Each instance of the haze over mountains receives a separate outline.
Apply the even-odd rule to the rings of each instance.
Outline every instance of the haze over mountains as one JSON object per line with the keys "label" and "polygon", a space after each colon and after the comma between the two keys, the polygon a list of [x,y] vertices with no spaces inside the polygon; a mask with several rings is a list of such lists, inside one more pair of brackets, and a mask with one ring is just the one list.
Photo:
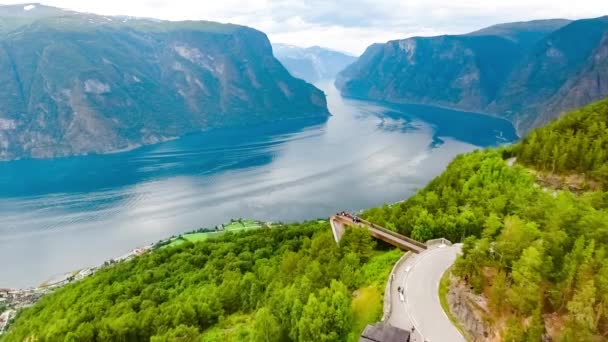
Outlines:
{"label": "haze over mountains", "polygon": [[346,67],[354,62],[357,58],[348,54],[317,46],[306,48],[283,44],[273,44],[273,50],[276,57],[290,72],[294,76],[305,80],[311,83],[317,82],[321,80],[329,80],[334,79],[336,75]]}
{"label": "haze over mountains", "polygon": [[219,126],[242,125],[307,116],[328,116],[324,93],[303,81],[295,78],[273,57],[271,45],[264,33],[242,26],[199,21],[175,22],[84,14],[35,4],[27,5],[0,6],[0,160],[28,157],[50,157],[127,149]]}
{"label": "haze over mountains", "polygon": [[456,109],[494,114],[511,120],[521,133],[548,122],[566,111],[608,96],[608,16],[599,18],[573,21],[559,19],[503,24],[494,26],[464,35],[448,35],[433,37],[414,37],[370,46],[358,60],[339,74],[336,83],[344,95],[400,103],[416,103],[443,106]]}

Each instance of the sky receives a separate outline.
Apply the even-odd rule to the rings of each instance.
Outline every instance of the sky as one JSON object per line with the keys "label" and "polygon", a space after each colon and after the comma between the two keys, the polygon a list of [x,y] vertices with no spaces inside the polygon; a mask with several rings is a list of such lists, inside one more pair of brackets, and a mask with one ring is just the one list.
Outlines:
{"label": "sky", "polygon": [[[580,19],[608,15],[608,0],[509,0],[197,0],[47,0],[42,4],[80,11],[108,15],[124,15],[172,20],[208,20],[246,25],[265,32],[273,43],[285,43],[300,46],[318,45],[359,55],[372,43],[417,36],[465,33],[497,23],[554,18]],[[19,4],[25,1],[0,0],[0,4]]]}

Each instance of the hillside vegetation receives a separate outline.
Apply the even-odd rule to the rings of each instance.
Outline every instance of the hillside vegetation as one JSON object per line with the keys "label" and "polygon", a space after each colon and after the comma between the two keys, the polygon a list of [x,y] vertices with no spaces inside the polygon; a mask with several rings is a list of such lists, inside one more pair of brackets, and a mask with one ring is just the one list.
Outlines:
{"label": "hillside vegetation", "polygon": [[502,151],[496,150],[474,152],[459,156],[449,165],[444,173],[432,181],[428,186],[406,201],[395,205],[369,209],[362,215],[369,220],[395,230],[420,241],[441,237],[445,237],[452,241],[460,241],[468,235],[480,236],[485,222],[491,216],[504,217],[511,214],[524,212],[528,209],[528,205],[549,195],[534,187],[534,177],[520,167],[509,167],[502,157]]}
{"label": "hillside vegetation", "polygon": [[561,119],[533,132],[520,143],[515,150],[519,161],[536,169],[556,173],[572,173],[583,174],[592,179],[599,181],[604,185],[608,185],[608,98],[573,112]]}
{"label": "hillside vegetation", "polygon": [[186,242],[176,247],[159,249],[131,261],[107,268],[82,281],[71,284],[44,298],[34,306],[21,312],[3,341],[39,340],[44,341],[213,341],[332,341],[356,340],[363,326],[379,319],[382,312],[382,293],[390,270],[402,253],[398,251],[382,251],[375,248],[375,243],[365,230],[348,230],[339,246],[335,243],[327,222],[309,222],[300,224],[233,233],[229,232],[216,238],[196,243]]}
{"label": "hillside vegetation", "polygon": [[[608,101],[603,101],[571,113],[555,123],[534,132],[521,143],[513,147],[475,152],[457,157],[442,175],[431,182],[427,187],[404,203],[367,210],[366,218],[422,240],[444,236],[454,241],[464,241],[463,254],[456,262],[454,273],[471,285],[474,290],[487,299],[490,323],[504,341],[541,341],[544,334],[558,341],[603,341],[608,334],[608,193],[604,191],[589,191],[578,193],[543,188],[535,183],[535,174],[528,168],[569,173],[584,173],[605,181],[607,141]],[[509,166],[505,158],[516,155],[524,165]]]}
{"label": "hillside vegetation", "polygon": [[[354,341],[365,324],[377,320],[381,316],[382,291],[391,268],[401,254],[397,251],[381,251],[365,230],[348,229],[339,246],[334,241],[327,222],[320,221],[225,234],[216,238],[157,250],[127,263],[122,263],[61,289],[20,313],[5,339],[9,341],[35,340],[190,341]],[[457,157],[442,174],[406,202],[367,210],[362,214],[366,219],[422,241],[438,237],[464,242],[463,253],[454,266],[454,274],[487,301],[488,322],[503,341],[540,341],[548,337],[556,341],[604,341],[608,335],[608,192],[599,189],[573,192],[543,187],[537,183],[537,172],[579,173],[605,183],[608,101],[602,101],[571,113],[554,123],[536,131],[518,145],[469,153]],[[506,160],[516,156],[519,162],[512,165]]]}

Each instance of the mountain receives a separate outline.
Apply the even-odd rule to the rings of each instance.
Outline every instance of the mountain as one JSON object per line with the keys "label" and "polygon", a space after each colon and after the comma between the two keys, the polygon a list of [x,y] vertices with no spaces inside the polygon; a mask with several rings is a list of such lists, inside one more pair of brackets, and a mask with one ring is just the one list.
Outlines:
{"label": "mountain", "polygon": [[576,21],[552,33],[538,43],[517,65],[503,86],[495,101],[488,109],[493,113],[510,112],[509,116],[517,126],[528,127],[539,127],[551,121],[560,113],[579,107],[608,95],[608,17]]}
{"label": "mountain", "polygon": [[534,130],[518,144],[484,151],[477,151],[456,157],[443,173],[414,196],[402,202],[365,211],[361,216],[381,226],[393,227],[399,232],[420,240],[443,237],[456,241],[464,241],[462,252],[453,267],[452,275],[445,276],[445,297],[440,299],[449,305],[450,311],[472,341],[605,341],[608,334],[608,257],[605,253],[608,243],[608,98],[565,115],[547,126]]}
{"label": "mountain", "polygon": [[340,52],[316,46],[307,48],[303,48],[295,46],[282,44],[273,44],[274,53],[277,58],[290,72],[294,76],[300,78],[312,83],[322,80],[332,79],[341,71],[356,60],[356,57]]}
{"label": "mountain", "polygon": [[608,42],[608,17],[571,21],[564,20],[545,20],[497,25],[464,35],[449,35],[433,37],[416,37],[371,45],[360,58],[338,75],[336,83],[344,95],[392,102],[429,104],[464,110],[489,113],[510,119],[521,133],[548,122],[562,113],[608,95],[608,70],[607,66]]}
{"label": "mountain", "polygon": [[272,48],[265,34],[250,28],[234,25],[200,21],[173,22],[125,17],[111,17],[73,12],[37,4],[0,6],[0,104],[0,161],[28,157],[51,157],[122,150],[220,126],[241,125],[300,117],[326,117],[328,113],[324,93],[305,82],[295,78],[273,57]]}
{"label": "mountain", "polygon": [[356,63],[344,70],[337,78],[337,84],[344,95],[393,102],[400,102],[424,104],[431,104],[468,110],[475,110],[485,106],[491,102],[503,79],[507,76],[519,54],[516,42],[495,36],[442,36],[429,38],[413,38],[371,46]]}
{"label": "mountain", "polygon": [[532,46],[552,32],[571,23],[573,21],[565,19],[549,19],[547,20],[537,20],[533,21],[498,24],[469,33],[467,36],[499,36],[516,42],[521,43],[525,46]]}
{"label": "mountain", "polygon": [[[440,298],[472,339],[482,341],[604,341],[608,331],[608,200],[607,185],[608,99],[578,110],[543,128],[535,130],[518,144],[458,155],[442,174],[408,200],[365,210],[361,215],[372,222],[391,228],[422,241],[441,237],[463,242],[462,253],[441,284]],[[236,228],[233,233],[214,234],[191,241],[183,236],[155,245],[152,250],[130,260],[97,267],[94,274],[52,290],[32,306],[20,309],[2,341],[65,340],[140,341],[350,341],[357,340],[365,325],[381,319],[384,293],[391,270],[403,254],[374,241],[366,229],[347,229],[337,245],[327,219],[300,223],[277,224],[251,229]],[[578,193],[548,187],[538,181],[546,173],[559,172],[558,176],[590,176],[603,183],[604,188],[587,189]]]}

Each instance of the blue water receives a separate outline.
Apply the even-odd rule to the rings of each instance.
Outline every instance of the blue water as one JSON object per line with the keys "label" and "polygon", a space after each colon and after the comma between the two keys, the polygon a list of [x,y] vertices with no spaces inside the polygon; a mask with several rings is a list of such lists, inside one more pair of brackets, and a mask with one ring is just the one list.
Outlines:
{"label": "blue water", "polygon": [[328,95],[328,105],[333,116],[328,119],[285,121],[257,126],[215,130],[123,153],[45,160],[26,160],[0,163],[0,287],[34,286],[56,275],[102,262],[159,239],[203,226],[209,227],[239,217],[273,221],[290,221],[324,217],[343,209],[355,210],[405,199],[441,172],[454,156],[477,148],[511,142],[517,138],[511,123],[487,116],[422,106],[397,106],[341,98],[330,82],[322,85]]}

